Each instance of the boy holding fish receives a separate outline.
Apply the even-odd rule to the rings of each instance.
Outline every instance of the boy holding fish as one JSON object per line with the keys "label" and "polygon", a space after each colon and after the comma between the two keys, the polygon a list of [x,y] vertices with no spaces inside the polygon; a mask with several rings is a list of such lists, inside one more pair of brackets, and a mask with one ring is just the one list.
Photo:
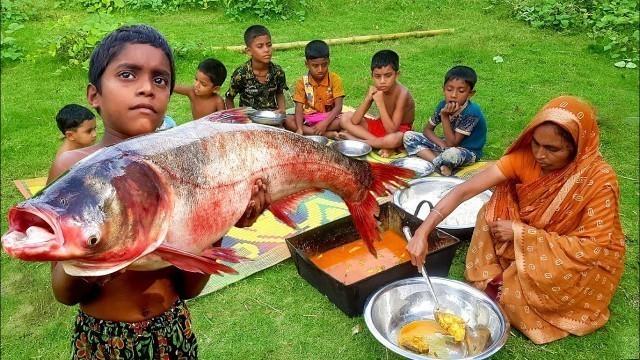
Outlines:
{"label": "boy holding fish", "polygon": [[283,127],[298,134],[311,135],[322,135],[334,139],[341,128],[339,118],[342,112],[343,100],[345,95],[341,78],[329,70],[330,54],[328,45],[323,40],[313,40],[306,45],[305,52],[305,65],[309,72],[297,81],[293,98],[295,105],[295,116],[288,116]]}
{"label": "boy holding fish", "polygon": [[213,58],[209,58],[202,61],[198,66],[195,76],[193,86],[188,86],[176,85],[174,91],[175,93],[189,97],[193,120],[199,119],[216,111],[225,110],[225,100],[217,93],[226,79],[227,73],[226,67],[218,60]]}
{"label": "boy holding fish", "polygon": [[270,33],[266,27],[259,25],[252,25],[244,32],[244,39],[246,46],[246,53],[251,57],[247,62],[236,69],[231,76],[231,83],[225,99],[227,109],[235,108],[234,97],[239,94],[239,107],[250,107],[256,110],[270,110],[282,114],[286,114],[286,106],[284,94],[284,90],[288,90],[285,74],[281,67],[272,62],[272,45]]}
{"label": "boy holding fish", "polygon": [[[189,311],[183,300],[197,296],[206,284],[210,275],[185,271],[172,266],[152,271],[136,271],[125,268],[111,274],[102,276],[72,276],[66,273],[61,262],[52,262],[52,286],[56,300],[67,305],[80,304],[72,339],[72,358],[159,358],[169,357],[197,359],[197,341],[192,331]],[[172,52],[165,38],[155,29],[143,24],[120,28],[105,37],[91,55],[87,96],[90,105],[101,115],[105,129],[103,139],[96,145],[62,154],[52,165],[48,181],[50,182],[82,159],[103,148],[139,135],[152,133],[162,122],[175,82],[175,70]],[[242,218],[235,226],[250,226],[270,202],[265,187],[259,179],[253,186],[252,199]],[[89,245],[99,246],[100,238],[88,237]],[[140,229],[144,224],[135,225],[134,232],[153,231],[153,229]],[[61,202],[65,202],[64,196],[74,196],[74,189],[70,189],[68,194],[60,194]],[[115,234],[119,229],[108,229]]]}
{"label": "boy holding fish", "polygon": [[[407,88],[396,80],[400,74],[398,54],[391,50],[381,50],[372,56],[371,67],[372,78],[374,82],[365,95],[365,99],[354,113],[346,113],[342,116],[340,121],[342,128],[346,130],[338,134],[340,138],[362,141],[379,150],[379,154],[383,157],[388,157],[394,154],[394,149],[402,145],[403,133],[411,129],[414,121],[415,109],[415,103],[413,97]],[[367,112],[375,102],[380,114],[378,119],[372,119],[365,116]]]}
{"label": "boy holding fish", "polygon": [[[422,134],[412,131],[405,133],[403,141],[409,155],[415,155],[433,163],[438,170],[445,176],[449,176],[454,168],[471,165],[480,159],[482,155],[482,150],[486,142],[487,126],[485,118],[479,106],[471,101],[471,97],[477,92],[474,88],[477,81],[477,75],[472,68],[465,66],[455,66],[446,73],[443,86],[443,92],[445,99],[440,102],[425,127]],[[443,137],[440,137],[433,131],[438,124],[442,124]]]}

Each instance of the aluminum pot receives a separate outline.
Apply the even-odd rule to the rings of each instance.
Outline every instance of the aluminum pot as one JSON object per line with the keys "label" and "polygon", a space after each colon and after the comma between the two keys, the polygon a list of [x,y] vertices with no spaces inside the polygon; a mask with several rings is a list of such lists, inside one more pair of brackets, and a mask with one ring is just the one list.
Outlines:
{"label": "aluminum pot", "polygon": [[[395,191],[393,198],[394,203],[408,212],[424,220],[428,214],[428,210],[437,204],[440,199],[454,187],[464,182],[464,180],[450,177],[426,177],[409,181],[409,187]],[[475,226],[477,213],[481,206],[490,199],[492,192],[488,190],[479,194],[463,203],[441,223],[437,227],[458,238],[463,241],[470,240]]]}

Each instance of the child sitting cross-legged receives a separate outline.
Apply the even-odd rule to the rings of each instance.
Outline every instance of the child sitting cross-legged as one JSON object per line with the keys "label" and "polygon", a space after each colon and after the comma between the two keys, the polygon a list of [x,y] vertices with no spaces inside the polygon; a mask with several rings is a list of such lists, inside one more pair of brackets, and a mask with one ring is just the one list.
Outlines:
{"label": "child sitting cross-legged", "polygon": [[323,40],[313,40],[306,45],[305,52],[305,65],[309,72],[297,81],[293,98],[295,105],[295,115],[287,118],[284,124],[286,129],[305,135],[323,135],[332,139],[336,137],[337,131],[341,129],[339,120],[343,105],[343,99],[345,95],[341,79],[338,75],[329,70],[330,59],[328,46]]}
{"label": "child sitting cross-legged", "polygon": [[[341,131],[338,136],[343,139],[350,139],[362,141],[379,150],[379,154],[384,158],[393,155],[395,148],[402,145],[403,133],[410,130],[414,121],[415,109],[415,103],[413,97],[407,88],[397,81],[399,74],[399,55],[391,50],[381,50],[372,56],[371,67],[371,75],[374,83],[365,94],[365,98],[355,112],[343,114],[340,120],[341,127],[347,131]],[[374,102],[381,116],[377,119],[366,118],[365,115]]]}
{"label": "child sitting cross-legged", "polygon": [[[405,133],[403,143],[409,155],[414,155],[432,162],[443,175],[449,176],[454,168],[473,164],[481,158],[483,148],[486,142],[487,126],[485,118],[479,106],[469,100],[477,92],[474,88],[477,81],[477,75],[472,68],[465,66],[455,66],[446,73],[443,87],[443,91],[445,99],[440,102],[424,129],[422,134],[412,131]],[[434,130],[438,124],[442,124],[443,138],[436,135]]]}
{"label": "child sitting cross-legged", "polygon": [[193,86],[188,86],[176,85],[174,91],[175,93],[188,96],[190,102],[193,120],[198,119],[217,111],[225,110],[225,103],[223,98],[217,93],[226,79],[227,71],[224,65],[217,59],[209,58],[202,61],[198,66],[195,76]]}

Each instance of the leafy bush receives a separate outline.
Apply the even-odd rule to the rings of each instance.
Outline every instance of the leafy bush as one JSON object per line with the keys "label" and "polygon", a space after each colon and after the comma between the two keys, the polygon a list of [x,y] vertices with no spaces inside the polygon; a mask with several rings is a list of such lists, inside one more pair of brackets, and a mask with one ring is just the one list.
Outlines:
{"label": "leafy bush", "polygon": [[2,61],[13,61],[18,60],[23,58],[24,54],[24,49],[18,45],[16,39],[6,35],[11,34],[18,30],[19,30],[25,27],[21,24],[15,23],[11,23],[7,28],[2,34],[2,38],[0,42],[1,46],[1,57]]}
{"label": "leafy bush", "polygon": [[48,42],[48,47],[50,55],[56,57],[60,57],[68,60],[70,66],[75,67],[82,65],[84,68],[88,68],[88,63],[91,53],[104,36],[111,32],[124,23],[118,22],[110,14],[102,13],[97,13],[91,15],[87,18],[82,26],[78,27],[72,20],[71,16],[65,16],[56,23],[53,30],[64,35],[54,35]]}
{"label": "leafy bush", "polygon": [[69,0],[61,0],[55,3],[55,7],[62,8],[71,6],[80,7],[92,13],[104,12],[105,13],[112,13],[116,11],[146,9],[171,12],[186,8],[190,8],[207,9],[211,7],[223,7],[227,15],[234,19],[240,19],[245,15],[255,16],[266,19],[288,19],[295,16],[301,21],[304,20],[306,14],[305,10],[294,11],[296,7],[306,8],[306,0],[298,0],[297,3],[292,0],[81,0],[77,1]]}
{"label": "leafy bush", "polygon": [[36,13],[38,8],[43,5],[38,6],[30,2],[23,1],[5,0],[0,1],[1,9],[0,11],[1,15],[1,19],[3,24],[14,23],[22,23],[34,17]]}
{"label": "leafy bush", "polygon": [[[608,54],[613,60],[617,60],[616,66],[620,65],[620,59],[625,64],[630,63],[638,65],[639,19],[639,5],[638,0],[503,0],[511,6],[513,14],[518,18],[537,28],[545,28],[560,31],[574,31],[586,33],[589,38],[593,40],[592,49],[599,52]],[[631,68],[636,66],[626,66]]]}

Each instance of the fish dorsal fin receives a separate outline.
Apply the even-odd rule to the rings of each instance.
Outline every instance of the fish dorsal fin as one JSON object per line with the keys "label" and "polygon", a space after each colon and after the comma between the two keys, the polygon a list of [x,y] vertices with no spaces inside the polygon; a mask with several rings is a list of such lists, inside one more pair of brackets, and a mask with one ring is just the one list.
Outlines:
{"label": "fish dorsal fin", "polygon": [[204,120],[219,123],[244,124],[251,123],[251,120],[247,116],[247,110],[244,108],[232,108],[234,109],[223,110],[212,113],[203,117],[198,120]]}
{"label": "fish dorsal fin", "polygon": [[273,215],[287,225],[294,229],[297,229],[297,224],[286,214],[294,213],[301,202],[307,197],[313,194],[321,193],[323,190],[321,189],[311,188],[292,194],[277,201],[271,204],[268,209],[273,213]]}
{"label": "fish dorsal fin", "polygon": [[164,245],[160,245],[153,253],[180,269],[185,271],[219,275],[222,273],[237,274],[237,271],[230,267],[219,262],[219,261],[238,262],[245,258],[235,255],[233,249],[213,248],[203,251],[201,255],[196,255],[179,249]]}

